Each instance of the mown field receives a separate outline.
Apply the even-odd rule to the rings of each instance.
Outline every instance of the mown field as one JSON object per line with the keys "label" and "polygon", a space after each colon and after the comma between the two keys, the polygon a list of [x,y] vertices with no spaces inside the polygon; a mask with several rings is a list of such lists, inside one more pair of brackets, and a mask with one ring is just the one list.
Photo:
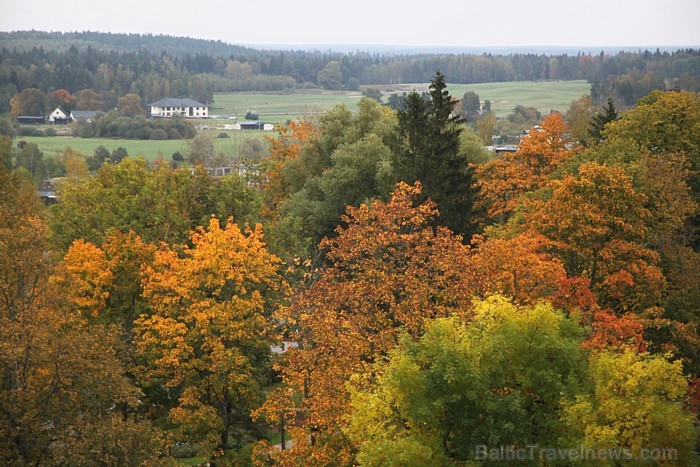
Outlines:
{"label": "mown field", "polygon": [[[215,93],[214,103],[209,113],[215,115],[236,115],[241,119],[248,110],[256,110],[263,121],[282,121],[298,118],[302,115],[316,115],[339,104],[344,104],[351,110],[356,110],[361,92],[336,92],[320,91],[316,93],[272,94],[250,93]],[[567,110],[572,100],[577,99],[590,92],[590,85],[584,80],[571,81],[511,82],[471,84],[447,84],[450,94],[460,99],[466,91],[472,91],[478,94],[482,100],[490,100],[494,111],[501,117],[510,113],[516,105],[533,106],[545,115],[552,110],[563,112]],[[428,91],[429,83],[388,86],[377,86],[383,93],[385,102],[390,94],[414,91]]]}
{"label": "mown field", "polygon": [[[262,121],[281,122],[306,116],[311,117],[317,116],[339,104],[343,104],[354,111],[361,96],[361,92],[334,92],[319,91],[312,93],[275,94],[255,93],[216,93],[210,115],[236,115],[242,121],[247,110],[255,110]],[[518,82],[447,85],[451,95],[460,99],[467,90],[478,94],[482,100],[490,100],[497,115],[504,116],[511,112],[516,105],[533,106],[544,115],[553,109],[564,113],[573,99],[577,99],[591,90],[587,81],[538,82]],[[110,151],[123,146],[131,156],[141,155],[148,160],[154,160],[160,153],[166,161],[171,159],[173,153],[178,152],[186,156],[189,151],[188,140],[150,141],[106,139],[87,139],[55,136],[57,137],[21,137],[26,141],[36,143],[46,155],[60,154],[67,146],[86,155],[91,155],[100,144]],[[246,138],[262,140],[264,134],[275,136],[276,132],[241,131],[223,130],[223,125],[233,120],[197,120],[197,126],[205,125],[211,128],[207,130],[214,138],[217,152],[229,156],[237,155]],[[428,90],[428,84],[410,84],[406,85],[380,87],[386,99],[390,93]],[[227,133],[231,138],[215,138],[221,132]]]}
{"label": "mown field", "polygon": [[[120,147],[124,147],[130,156],[141,156],[150,161],[155,160],[160,154],[168,162],[176,151],[186,157],[189,152],[189,140],[171,140],[159,141],[94,138],[64,137],[56,137],[20,137],[24,141],[35,143],[44,154],[51,156],[60,154],[69,146],[74,150],[86,156],[92,155],[98,146],[103,146],[110,152]],[[243,132],[239,131],[212,130],[208,131],[214,139],[216,152],[229,156],[236,155],[246,139],[259,139],[263,144],[267,144],[263,139],[262,133],[254,131]],[[229,138],[216,138],[220,132],[228,133]],[[277,135],[273,132],[265,132],[269,135]]]}

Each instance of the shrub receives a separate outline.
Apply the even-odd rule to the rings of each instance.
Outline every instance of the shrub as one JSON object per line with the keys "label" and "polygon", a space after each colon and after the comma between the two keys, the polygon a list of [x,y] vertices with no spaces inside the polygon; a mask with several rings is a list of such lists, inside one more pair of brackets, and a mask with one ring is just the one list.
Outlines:
{"label": "shrub", "polygon": [[167,140],[168,138],[168,134],[166,130],[159,128],[158,128],[151,131],[150,132],[149,139],[152,140]]}

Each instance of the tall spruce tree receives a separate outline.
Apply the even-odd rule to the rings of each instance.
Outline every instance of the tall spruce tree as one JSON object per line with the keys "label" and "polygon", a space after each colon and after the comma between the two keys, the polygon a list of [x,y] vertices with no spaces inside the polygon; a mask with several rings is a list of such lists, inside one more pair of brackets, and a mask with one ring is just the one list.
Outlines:
{"label": "tall spruce tree", "polygon": [[474,232],[473,209],[474,192],[473,179],[473,170],[459,151],[459,138],[462,128],[459,117],[454,114],[455,102],[451,97],[447,89],[445,77],[438,69],[430,86],[430,100],[426,102],[416,91],[407,96],[405,110],[398,110],[398,120],[393,157],[394,169],[398,180],[411,184],[419,180],[423,186],[423,196],[436,202],[440,214],[439,223],[462,235],[468,240]]}
{"label": "tall spruce tree", "polygon": [[603,141],[602,132],[606,125],[618,119],[619,115],[618,111],[615,108],[613,98],[608,98],[607,106],[604,106],[602,112],[595,114],[592,118],[592,127],[589,131],[589,133],[596,141],[601,142]]}

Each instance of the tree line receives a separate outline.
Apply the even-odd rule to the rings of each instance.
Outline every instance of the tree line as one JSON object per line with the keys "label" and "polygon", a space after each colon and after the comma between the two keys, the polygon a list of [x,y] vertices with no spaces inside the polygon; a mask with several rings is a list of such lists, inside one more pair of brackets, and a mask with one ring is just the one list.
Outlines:
{"label": "tree line", "polygon": [[[460,465],[478,459],[479,447],[497,448],[534,445],[544,449],[617,449],[634,461],[651,448],[675,466],[697,463],[700,290],[700,186],[698,182],[700,97],[685,91],[653,91],[624,113],[575,101],[566,114],[548,114],[524,136],[516,153],[496,156],[484,151],[479,137],[455,116],[456,101],[447,92],[445,75],[434,74],[427,97],[412,92],[398,111],[363,98],[356,114],[341,105],[313,121],[290,122],[271,143],[260,173],[213,178],[197,161],[184,168],[128,157],[89,172],[83,156],[67,149],[60,162],[67,169],[59,204],[43,208],[25,169],[11,165],[12,139],[2,137],[0,241],[0,370],[0,459],[7,463],[89,464],[108,457],[118,464],[167,463],[187,449],[226,465]],[[283,451],[271,447],[274,432],[296,442]],[[285,354],[272,354],[270,345],[288,343]]]}
{"label": "tree line", "polygon": [[483,82],[586,79],[593,84],[593,99],[599,104],[609,97],[619,98],[626,106],[632,106],[637,99],[656,89],[677,88],[693,92],[699,90],[700,62],[698,51],[689,49],[672,52],[650,51],[570,55],[520,54],[498,55],[439,54],[387,55],[366,52],[342,53],[327,51],[271,51],[251,49],[217,42],[165,36],[104,34],[91,32],[73,33],[14,32],[2,34],[0,57],[0,113],[9,111],[9,98],[25,89],[36,88],[47,94],[63,88],[74,93],[87,88],[101,95],[102,107],[89,110],[107,110],[116,107],[118,97],[131,93],[137,93],[145,103],[172,96],[185,96],[210,104],[214,92],[255,91],[281,91],[318,86],[330,89],[356,89],[361,85],[382,85],[429,82],[435,69],[441,69],[454,83],[479,83]]}

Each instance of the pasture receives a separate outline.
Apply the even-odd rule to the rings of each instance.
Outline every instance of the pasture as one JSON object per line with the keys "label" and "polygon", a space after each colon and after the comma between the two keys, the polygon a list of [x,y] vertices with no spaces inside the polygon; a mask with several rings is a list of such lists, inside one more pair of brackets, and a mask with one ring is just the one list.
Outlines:
{"label": "pasture", "polygon": [[[339,104],[343,104],[352,111],[356,111],[361,92],[306,91],[306,92],[276,94],[260,93],[216,93],[209,114],[216,115],[236,115],[242,120],[247,110],[256,110],[261,120],[276,122],[299,118],[303,116],[315,116]],[[491,100],[492,109],[499,116],[504,116],[510,113],[516,105],[531,106],[546,114],[553,110],[565,112],[572,100],[577,99],[590,92],[590,85],[584,80],[571,81],[507,82],[471,84],[448,84],[448,90],[453,97],[460,99],[466,91],[472,91],[478,94],[481,100]],[[390,94],[414,91],[428,91],[428,83],[386,86],[368,86],[382,90],[384,103]]]}
{"label": "pasture", "polygon": [[[187,157],[190,151],[189,146],[189,140],[138,140],[70,137],[61,136],[49,137],[32,137],[26,136],[17,138],[28,142],[35,143],[46,156],[60,155],[68,147],[86,156],[93,155],[97,147],[104,146],[110,153],[119,147],[124,147],[129,155],[134,157],[139,155],[150,161],[155,160],[160,154],[166,162],[171,160],[173,153],[178,152]],[[264,145],[268,144],[264,140],[261,132],[253,131],[235,131],[213,130],[209,132],[213,139],[217,154],[222,154],[226,156],[235,156],[239,154],[242,147],[247,139],[259,140]],[[227,133],[230,138],[217,138],[218,133]],[[276,132],[266,132],[269,136],[275,136]]]}
{"label": "pasture", "polygon": [[214,100],[209,112],[210,115],[237,115],[239,120],[243,120],[247,110],[252,110],[258,113],[262,121],[281,122],[298,119],[302,117],[315,117],[339,104],[343,104],[354,112],[357,108],[357,103],[361,97],[361,92],[334,92],[317,90],[312,92],[281,93],[277,94],[269,93],[215,93]]}
{"label": "pasture", "polygon": [[[272,94],[268,93],[216,93],[209,114],[222,116],[235,115],[242,121],[247,110],[254,110],[259,114],[260,120],[281,123],[303,117],[313,118],[341,103],[354,112],[361,96],[361,92],[332,92],[319,90],[293,93]],[[497,115],[504,116],[510,113],[516,105],[530,106],[536,108],[544,115],[553,110],[565,112],[572,101],[590,92],[590,86],[585,80],[573,81],[512,82],[471,84],[448,84],[449,93],[456,98],[461,98],[466,91],[472,91],[478,94],[481,101],[490,100]],[[125,148],[130,156],[140,155],[149,160],[153,160],[160,154],[166,160],[170,160],[173,153],[179,152],[186,157],[189,152],[189,141],[183,140],[150,141],[146,140],[88,139],[60,136],[48,137],[21,137],[24,141],[36,143],[46,156],[60,154],[67,146],[87,156],[92,155],[98,146],[103,146],[110,152],[121,146]],[[263,135],[276,136],[276,132],[222,130],[224,124],[234,122],[230,120],[207,119],[194,122],[197,127],[208,126],[206,130],[214,139],[217,154],[228,156],[238,156],[248,140],[254,139],[266,144]],[[382,90],[385,102],[390,94],[396,92],[427,91],[428,83],[375,87]],[[222,132],[228,134],[230,138],[216,138]]]}

